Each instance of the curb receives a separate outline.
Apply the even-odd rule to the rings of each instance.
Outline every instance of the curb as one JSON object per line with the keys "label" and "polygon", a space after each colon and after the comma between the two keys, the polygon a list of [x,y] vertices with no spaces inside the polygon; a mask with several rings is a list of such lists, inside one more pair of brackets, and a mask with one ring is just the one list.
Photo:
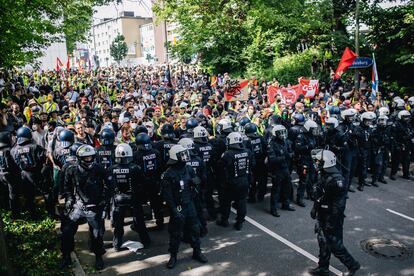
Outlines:
{"label": "curb", "polygon": [[75,276],[86,276],[86,275],[79,261],[75,252],[71,252],[71,257],[73,265],[73,271]]}

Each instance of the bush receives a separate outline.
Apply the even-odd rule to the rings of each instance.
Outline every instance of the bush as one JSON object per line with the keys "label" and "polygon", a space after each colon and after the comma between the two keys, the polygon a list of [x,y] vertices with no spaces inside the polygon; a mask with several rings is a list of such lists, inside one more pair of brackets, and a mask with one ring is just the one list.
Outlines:
{"label": "bush", "polygon": [[275,78],[279,83],[286,85],[290,83],[291,85],[297,84],[298,77],[302,76],[305,77],[311,77],[311,65],[313,56],[319,56],[318,50],[314,48],[310,48],[302,52],[295,54],[284,56],[279,58],[275,58],[273,64],[273,70],[270,71],[271,76],[265,76],[269,79]]}
{"label": "bush", "polygon": [[39,221],[20,220],[12,220],[10,212],[6,212],[0,211],[3,224],[8,256],[16,275],[40,275],[44,274],[53,275],[69,275],[69,271],[58,271],[60,258],[59,241],[58,235],[55,228],[55,221],[49,218],[45,218]]}

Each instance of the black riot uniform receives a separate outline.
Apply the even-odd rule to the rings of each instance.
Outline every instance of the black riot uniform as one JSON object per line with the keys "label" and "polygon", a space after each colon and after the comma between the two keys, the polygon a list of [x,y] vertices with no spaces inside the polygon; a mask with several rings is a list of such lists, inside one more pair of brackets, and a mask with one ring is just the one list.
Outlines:
{"label": "black riot uniform", "polygon": [[[107,181],[107,174],[102,166],[93,162],[93,158],[96,153],[92,147],[88,145],[81,145],[77,151],[77,156],[79,160],[79,164],[73,165],[68,167],[65,174],[64,186],[65,208],[66,218],[62,223],[62,253],[63,257],[61,266],[64,267],[70,264],[70,254],[74,249],[74,237],[77,231],[79,223],[82,219],[86,219],[90,227],[91,249],[94,253],[96,257],[95,267],[98,269],[103,269],[103,263],[102,256],[105,252],[103,245],[104,226],[103,213],[106,205],[109,204],[109,200],[113,191],[111,183]],[[92,156],[91,160],[85,160],[83,158]]]}
{"label": "black riot uniform", "polygon": [[400,164],[402,164],[403,178],[408,179],[410,178],[409,172],[410,158],[410,149],[414,142],[414,131],[410,125],[410,116],[399,116],[400,118],[396,121],[392,127],[393,146],[392,153],[391,174],[390,179],[395,180],[395,176],[398,170]]}
{"label": "black riot uniform", "polygon": [[169,151],[176,143],[175,139],[174,141],[175,136],[174,129],[172,125],[170,124],[164,124],[161,129],[160,134],[161,134],[162,140],[158,141],[154,144],[154,148],[159,151],[161,155],[161,159],[162,163],[161,162],[162,172],[163,170],[164,172],[167,167],[166,163],[168,162],[169,158]]}
{"label": "black riot uniform", "polygon": [[292,184],[289,169],[289,165],[293,157],[293,151],[291,147],[290,141],[285,138],[281,137],[276,133],[269,142],[267,149],[267,166],[272,178],[272,184],[270,204],[270,211],[272,215],[278,217],[279,215],[277,211],[278,205],[281,202],[281,208],[286,210],[295,211],[290,205],[290,196],[292,192]]}
{"label": "black riot uniform", "polygon": [[21,177],[19,168],[15,161],[11,155],[10,150],[11,144],[10,137],[10,133],[5,131],[0,133],[0,202],[0,207],[7,210],[11,210],[13,215],[17,215],[19,210],[19,204],[18,200],[19,194],[19,185]]}
{"label": "black riot uniform", "polygon": [[346,275],[354,275],[355,271],[360,268],[360,264],[352,257],[343,244],[343,233],[344,213],[346,205],[347,189],[343,178],[335,166],[325,169],[321,169],[320,179],[314,187],[314,196],[315,200],[314,207],[311,213],[312,218],[317,219],[315,230],[319,246],[319,258],[318,267],[309,272],[313,275],[329,275],[329,262],[332,253],[336,257],[347,267],[349,271]]}
{"label": "black riot uniform", "polygon": [[149,136],[144,133],[140,133],[136,138],[137,149],[134,153],[134,162],[141,168],[143,177],[142,181],[144,189],[145,197],[146,201],[149,200],[151,207],[154,212],[155,217],[157,226],[159,229],[163,229],[164,220],[162,210],[162,200],[160,194],[160,190],[159,179],[161,172],[161,160],[160,153],[156,150],[152,148],[151,140]]}
{"label": "black riot uniform", "polygon": [[214,172],[213,167],[212,157],[214,153],[213,151],[213,147],[207,140],[203,141],[200,139],[194,138],[195,151],[198,152],[199,156],[205,164],[206,168],[206,173],[207,177],[204,189],[202,189],[202,193],[204,202],[208,212],[210,219],[215,220],[216,218],[216,211],[214,205],[215,203],[213,198],[214,186],[215,188],[214,179]]}
{"label": "black riot uniform", "polygon": [[[378,122],[377,127],[373,130],[372,135],[372,150],[374,169],[372,176],[372,185],[377,186],[376,182],[378,181],[382,183],[387,184],[384,178],[385,172],[388,166],[389,162],[389,157],[392,143],[391,136],[390,127],[386,123],[387,121],[385,120],[385,124]],[[382,119],[380,117],[378,120]]]}
{"label": "black riot uniform", "polygon": [[[40,146],[34,143],[31,136],[30,129],[23,127],[17,131],[17,144],[11,149],[11,155],[21,171],[21,188],[22,194],[25,198],[25,210],[34,215],[35,208],[34,201],[35,196],[37,193],[41,193],[45,199],[50,216],[54,211],[50,209],[52,204],[50,203],[51,199],[51,187],[41,187],[42,179],[41,170],[46,160],[46,151]],[[28,137],[21,136],[21,133],[29,131]]]}
{"label": "black riot uniform", "polygon": [[140,239],[146,248],[149,246],[151,241],[146,229],[142,205],[143,199],[142,170],[134,163],[130,162],[129,164],[115,164],[108,169],[108,181],[112,181],[112,187],[114,187],[114,194],[111,207],[111,217],[114,230],[113,245],[116,251],[119,251],[123,243],[124,225],[124,219],[127,210],[132,208],[134,228],[133,229],[137,231],[140,237]]}
{"label": "black riot uniform", "polygon": [[113,145],[100,145],[100,146],[96,148],[97,155],[96,156],[96,163],[97,163],[104,167],[105,171],[107,169],[114,164],[115,148],[117,147]]}
{"label": "black riot uniform", "polygon": [[299,134],[295,141],[295,154],[297,158],[296,162],[297,166],[297,172],[299,176],[299,184],[297,192],[297,204],[302,207],[306,206],[303,201],[305,193],[305,190],[309,198],[310,197],[313,184],[315,180],[316,175],[315,168],[313,164],[312,159],[310,154],[311,150],[315,148],[317,144],[315,136],[311,132],[307,131]]}
{"label": "black riot uniform", "polygon": [[[217,221],[217,224],[221,226],[227,226],[231,207],[231,202],[234,201],[237,211],[236,222],[234,226],[236,230],[241,230],[246,214],[246,204],[251,174],[251,168],[255,166],[255,160],[253,155],[249,150],[244,148],[242,142],[243,137],[238,133],[240,139],[240,143],[236,144],[229,144],[229,149],[222,155],[222,163],[225,168],[225,180],[224,185],[222,188],[222,198],[220,199],[221,219]],[[234,135],[234,132],[228,135]],[[230,140],[230,136],[226,139]]]}
{"label": "black riot uniform", "polygon": [[[161,179],[162,194],[164,199],[167,203],[170,212],[169,233],[170,237],[169,246],[169,250],[171,257],[167,265],[168,268],[172,268],[176,265],[178,251],[185,227],[186,224],[190,230],[190,243],[193,249],[193,258],[201,262],[207,262],[207,259],[201,254],[199,233],[200,229],[197,213],[194,203],[194,187],[198,185],[200,181],[196,176],[195,172],[190,166],[186,165],[187,157],[186,160],[176,158],[174,162],[171,158],[171,164],[167,170],[162,174]],[[174,147],[180,147],[184,151],[185,149],[181,146],[178,145]]]}
{"label": "black riot uniform", "polygon": [[358,158],[358,142],[355,130],[356,126],[355,127],[353,123],[352,118],[345,118],[345,120],[339,124],[338,129],[338,139],[337,141],[339,149],[340,154],[337,155],[340,161],[342,172],[346,186],[350,192],[356,192],[352,186],[352,180],[355,171]]}
{"label": "black riot uniform", "polygon": [[358,160],[358,190],[363,191],[364,186],[372,186],[368,183],[366,181],[369,163],[371,157],[371,153],[372,145],[371,136],[373,129],[371,126],[367,125],[363,121],[355,130],[356,138],[357,136],[358,148],[359,157]]}
{"label": "black riot uniform", "polygon": [[247,148],[254,154],[255,161],[255,165],[252,169],[252,176],[250,184],[248,200],[252,203],[256,202],[256,197],[258,201],[263,201],[264,197],[266,193],[267,183],[267,172],[266,167],[264,162],[266,154],[266,148],[267,148],[265,140],[262,136],[257,133],[257,126],[252,123],[247,123],[244,128],[245,133],[248,139],[245,143]]}

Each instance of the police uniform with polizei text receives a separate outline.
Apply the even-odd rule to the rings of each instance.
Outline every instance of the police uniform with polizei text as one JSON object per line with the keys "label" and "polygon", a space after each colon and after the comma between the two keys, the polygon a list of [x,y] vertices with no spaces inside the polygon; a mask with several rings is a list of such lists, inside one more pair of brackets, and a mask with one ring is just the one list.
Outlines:
{"label": "police uniform with polizei text", "polygon": [[74,249],[74,237],[78,228],[78,225],[81,219],[86,219],[91,229],[91,250],[95,253],[97,269],[103,268],[102,256],[105,252],[103,245],[103,236],[104,232],[103,223],[103,212],[110,199],[113,190],[110,184],[107,180],[107,173],[101,165],[94,163],[93,159],[84,160],[84,158],[92,156],[94,158],[96,154],[95,150],[89,145],[83,145],[78,148],[77,153],[79,164],[68,167],[65,174],[64,187],[64,193],[67,218],[62,228],[62,247],[63,261],[65,261]]}
{"label": "police uniform with polizei text", "polygon": [[183,237],[184,231],[186,224],[189,231],[189,240],[193,250],[193,258],[204,263],[208,261],[202,256],[200,246],[200,228],[196,209],[194,203],[194,187],[200,184],[200,181],[191,167],[186,164],[189,159],[189,151],[180,145],[176,145],[170,149],[169,168],[161,175],[161,189],[163,197],[167,204],[170,214],[170,220],[168,229],[170,237],[169,245],[170,259],[167,265],[169,269],[174,268],[177,261],[177,254],[180,243]]}
{"label": "police uniform with polizei text", "polygon": [[[122,240],[124,232],[124,219],[127,210],[132,208],[134,228],[137,231],[144,246],[148,247],[150,243],[150,239],[145,224],[142,206],[143,198],[142,172],[136,163],[129,162],[117,163],[108,168],[108,181],[113,183],[110,185],[115,188],[111,206],[111,214],[112,224],[114,228],[114,232],[113,243],[115,250],[119,250],[122,245]],[[132,160],[132,149],[127,144],[121,144],[116,148],[125,147],[129,147]]]}
{"label": "police uniform with polizei text", "polygon": [[22,127],[17,132],[17,142],[11,151],[11,155],[21,171],[21,188],[22,194],[25,198],[26,206],[24,208],[32,214],[34,214],[35,207],[34,200],[36,193],[40,192],[44,197],[46,202],[49,202],[50,196],[50,187],[41,187],[42,180],[41,177],[41,170],[46,160],[46,152],[42,147],[34,143],[32,139],[31,130],[26,127]]}
{"label": "police uniform with polizei text", "polygon": [[97,154],[96,158],[96,162],[104,167],[104,169],[108,169],[109,167],[113,165],[114,161],[114,157],[115,147],[114,145],[100,145],[96,150]]}
{"label": "police uniform with polizei text", "polygon": [[313,194],[315,201],[311,214],[312,218],[317,219],[315,227],[320,251],[319,258],[318,267],[309,272],[313,275],[325,275],[329,274],[329,262],[332,253],[336,257],[347,267],[349,271],[347,275],[354,275],[353,273],[360,268],[360,264],[352,257],[343,244],[343,233],[344,213],[346,205],[347,191],[347,187],[342,176],[335,166],[337,161],[333,152],[326,150],[318,150],[316,154],[312,153],[313,158],[320,161],[320,180],[314,185]]}
{"label": "police uniform with polizei text", "polygon": [[228,222],[232,200],[235,201],[237,212],[235,228],[240,231],[246,215],[246,205],[247,197],[251,174],[251,169],[255,164],[254,158],[251,152],[243,147],[243,139],[240,133],[234,132],[228,135],[227,140],[228,149],[221,158],[225,168],[225,180],[222,192],[222,199],[220,203],[221,215],[221,219],[217,224],[225,226]]}
{"label": "police uniform with polizei text", "polygon": [[137,151],[134,152],[134,162],[141,168],[143,177],[143,183],[145,198],[146,201],[149,200],[151,208],[154,212],[156,223],[159,228],[163,228],[164,220],[162,210],[162,200],[160,194],[160,183],[159,185],[161,170],[161,162],[160,153],[156,150],[152,148],[152,143],[150,137],[145,133],[141,133],[136,136]]}

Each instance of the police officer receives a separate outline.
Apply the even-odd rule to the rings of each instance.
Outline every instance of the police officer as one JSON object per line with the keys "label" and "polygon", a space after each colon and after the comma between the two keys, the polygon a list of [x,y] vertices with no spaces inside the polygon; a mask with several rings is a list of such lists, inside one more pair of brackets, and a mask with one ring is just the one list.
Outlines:
{"label": "police officer", "polygon": [[359,191],[363,191],[364,186],[370,186],[372,185],[366,182],[368,168],[370,163],[370,157],[372,147],[371,143],[372,141],[371,137],[372,131],[374,127],[376,116],[374,112],[364,112],[361,116],[361,123],[355,130],[357,138],[358,143],[359,155],[358,161],[359,172],[358,187],[357,187]]}
{"label": "police officer", "polygon": [[62,173],[62,169],[64,165],[68,162],[67,158],[71,159],[72,157],[71,153],[70,148],[73,145],[75,138],[74,134],[71,130],[63,129],[59,134],[58,138],[59,142],[57,146],[53,152],[53,156],[56,172],[54,175],[54,181],[53,194],[54,198],[53,202],[55,205],[58,201],[58,195],[63,192],[63,186],[59,185],[63,182],[61,181]]}
{"label": "police officer", "polygon": [[193,138],[195,150],[205,163],[206,167],[207,176],[206,185],[204,190],[202,190],[203,199],[205,203],[209,216],[209,220],[215,220],[216,218],[215,202],[213,198],[214,186],[215,188],[214,179],[214,174],[212,158],[214,154],[214,150],[212,146],[209,142],[208,135],[208,131],[203,126],[199,126],[193,129],[194,138]]}
{"label": "police officer", "polygon": [[115,134],[113,130],[109,128],[104,128],[101,132],[99,142],[100,140],[101,145],[96,149],[97,154],[96,158],[96,162],[104,167],[105,170],[109,168],[114,162],[115,154],[115,148],[116,148],[114,144],[115,138]]}
{"label": "police officer", "polygon": [[186,121],[186,127],[185,131],[181,134],[180,138],[192,138],[193,136],[193,132],[194,128],[198,126],[198,120],[192,117]]}
{"label": "police officer", "polygon": [[10,151],[11,147],[10,133],[6,131],[2,131],[0,134],[0,202],[0,206],[5,209],[12,211],[13,216],[17,216],[19,209],[19,192],[18,190],[21,177],[19,168],[12,156]]}
{"label": "police officer", "polygon": [[249,191],[248,202],[252,203],[256,202],[256,198],[260,202],[262,202],[266,193],[267,183],[267,174],[266,167],[264,163],[265,158],[266,154],[266,143],[263,137],[257,133],[257,126],[253,123],[249,123],[244,126],[244,132],[248,140],[245,142],[247,150],[248,148],[254,156],[255,160],[255,165],[252,169],[252,176]]}
{"label": "police officer", "polygon": [[134,154],[134,162],[141,168],[143,177],[143,183],[144,191],[146,199],[150,201],[151,208],[154,212],[157,228],[159,230],[163,229],[164,224],[164,220],[162,210],[162,202],[160,194],[159,177],[161,173],[161,158],[160,154],[157,150],[153,149],[151,139],[149,135],[145,133],[141,133],[136,136],[135,144],[136,142],[137,150]]}
{"label": "police officer", "polygon": [[172,146],[176,144],[175,140],[175,136],[174,129],[172,125],[167,123],[162,126],[160,132],[162,140],[158,141],[154,144],[154,148],[158,150],[160,152],[162,159],[162,171],[165,171],[166,167],[166,163],[168,162],[169,158],[169,150],[170,150]]}
{"label": "police officer", "polygon": [[167,203],[170,213],[169,232],[170,238],[169,245],[170,259],[167,264],[167,268],[171,269],[175,267],[177,260],[177,255],[179,247],[183,235],[185,224],[189,225],[190,231],[190,242],[193,249],[193,254],[192,258],[202,263],[207,263],[206,257],[201,253],[199,233],[200,229],[196,210],[193,199],[193,187],[200,184],[200,181],[195,174],[193,169],[186,164],[190,159],[190,155],[187,149],[180,145],[174,145],[170,150],[169,154],[170,158],[168,162],[169,167],[161,176],[162,195]]}
{"label": "police officer", "polygon": [[299,185],[297,191],[297,197],[296,201],[299,206],[305,207],[304,198],[305,190],[309,199],[311,195],[312,187],[316,177],[315,170],[310,153],[317,145],[316,137],[319,137],[319,127],[315,122],[311,120],[307,120],[303,127],[304,131],[298,135],[295,141],[295,153],[297,157],[296,163],[297,165],[297,172],[299,176]]}
{"label": "police officer", "polygon": [[190,155],[190,159],[186,164],[192,167],[196,175],[200,180],[200,185],[194,187],[194,202],[200,224],[200,236],[203,237],[207,234],[207,223],[204,215],[205,203],[202,195],[202,191],[206,189],[207,175],[206,166],[202,158],[198,154],[195,148],[193,140],[189,138],[183,138],[179,140],[178,144],[189,150]]}
{"label": "police officer", "polygon": [[292,184],[289,169],[289,164],[291,161],[293,156],[293,152],[291,148],[290,142],[287,138],[288,134],[286,128],[282,125],[275,125],[272,129],[272,137],[267,147],[267,165],[272,178],[272,184],[270,204],[270,212],[273,216],[278,217],[280,216],[277,210],[279,202],[282,204],[281,208],[290,211],[296,211],[290,204],[289,200],[292,190]]}
{"label": "police officer", "polygon": [[303,127],[304,127],[305,122],[305,118],[303,114],[301,113],[294,113],[292,117],[292,121],[293,127],[292,125],[288,132],[288,136],[289,140],[295,143],[297,136],[305,131]]}
{"label": "police officer", "polygon": [[339,137],[338,145],[340,149],[340,154],[342,169],[342,174],[344,178],[345,184],[349,192],[355,192],[355,191],[352,185],[352,180],[356,166],[357,161],[358,157],[358,143],[356,134],[355,129],[354,122],[357,112],[356,110],[351,108],[352,109],[346,109],[341,112],[342,121],[337,128]]}
{"label": "police officer", "polygon": [[151,241],[146,229],[142,205],[143,200],[142,197],[143,192],[142,177],[142,172],[138,166],[133,162],[133,153],[132,149],[128,144],[122,143],[117,146],[115,150],[115,164],[108,168],[108,181],[112,183],[111,187],[114,187],[114,194],[112,202],[111,211],[112,224],[114,228],[113,245],[115,251],[120,251],[123,242],[122,240],[124,232],[124,222],[125,212],[132,207],[134,228],[138,233],[145,248],[149,247]]}
{"label": "police officer", "polygon": [[334,152],[336,156],[340,156],[341,152],[339,137],[339,133],[338,129],[339,123],[337,119],[333,117],[330,117],[325,120],[324,131],[324,135],[323,140],[324,140],[323,144],[327,147],[333,152]]}
{"label": "police officer", "polygon": [[329,262],[332,253],[336,257],[347,267],[348,272],[343,275],[354,275],[356,271],[360,268],[360,264],[351,256],[343,244],[343,231],[344,213],[346,205],[346,200],[347,188],[341,175],[336,166],[336,158],[333,152],[326,150],[313,150],[312,156],[319,168],[320,175],[320,179],[314,187],[314,206],[311,212],[311,217],[318,220],[315,226],[319,248],[319,259],[318,266],[309,272],[313,275],[329,275]]}
{"label": "police officer", "polygon": [[227,135],[233,131],[233,125],[229,119],[221,119],[216,126],[216,134],[215,138],[210,141],[213,147],[212,156],[211,155],[212,160],[214,175],[215,188],[216,188],[218,192],[219,202],[221,201],[222,193],[222,188],[220,188],[224,185],[225,179],[225,168],[221,158],[223,154],[226,150],[226,143]]}
{"label": "police officer", "polygon": [[[34,143],[30,129],[26,127],[22,127],[17,130],[17,142],[11,151],[11,155],[21,171],[21,188],[22,194],[25,198],[25,208],[32,216],[35,215],[35,207],[34,200],[37,191],[40,191],[45,199],[46,203],[48,207],[52,205],[50,202],[52,200],[51,196],[51,187],[41,187],[42,179],[41,170],[46,160],[46,152],[42,147]],[[48,209],[49,214],[53,216],[53,210]]]}
{"label": "police officer", "polygon": [[376,182],[378,181],[382,183],[387,184],[386,180],[384,178],[385,172],[388,166],[389,160],[389,156],[392,143],[391,138],[390,127],[386,124],[388,124],[388,117],[384,115],[380,115],[377,120],[377,124],[375,128],[372,133],[372,150],[374,165],[374,170],[372,176],[372,186],[378,186]]}
{"label": "police officer", "polygon": [[403,110],[398,113],[398,119],[392,127],[392,135],[394,143],[393,148],[392,156],[391,173],[390,180],[396,180],[395,176],[398,170],[400,163],[402,164],[403,178],[410,179],[409,173],[410,157],[410,147],[413,143],[414,136],[414,132],[410,125],[411,117],[410,112],[406,110]]}
{"label": "police officer", "polygon": [[251,174],[251,168],[255,166],[255,161],[252,153],[243,147],[243,139],[240,133],[236,132],[232,132],[227,137],[227,142],[228,150],[222,155],[222,163],[226,170],[224,171],[225,175],[224,185],[222,187],[222,196],[220,200],[221,218],[215,223],[220,226],[227,227],[229,223],[228,220],[231,207],[231,202],[235,200],[235,204],[237,211],[236,222],[233,227],[240,232],[246,215],[246,201]]}
{"label": "police officer", "polygon": [[95,268],[100,271],[104,266],[102,256],[105,252],[103,245],[103,212],[105,207],[109,202],[113,190],[107,181],[107,174],[102,166],[94,162],[96,151],[91,145],[83,145],[78,148],[76,153],[79,163],[75,165],[68,167],[65,176],[64,185],[65,211],[68,218],[62,226],[62,255],[61,268],[67,267],[71,263],[70,254],[74,249],[74,237],[76,233],[80,219],[85,218],[91,229],[91,248],[95,255]]}

